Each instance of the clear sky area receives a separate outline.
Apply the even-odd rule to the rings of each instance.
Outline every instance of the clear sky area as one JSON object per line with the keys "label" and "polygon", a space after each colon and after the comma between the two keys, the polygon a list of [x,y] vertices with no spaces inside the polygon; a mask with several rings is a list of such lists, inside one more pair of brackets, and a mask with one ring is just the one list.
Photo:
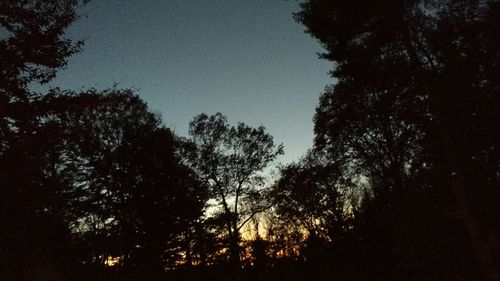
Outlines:
{"label": "clear sky area", "polygon": [[96,0],[80,9],[84,16],[68,30],[68,37],[75,39],[87,39],[81,53],[71,57],[68,65],[49,86],[76,90],[94,87],[101,90],[117,83],[119,88],[134,88],[153,111],[161,114],[164,123],[182,137],[187,134],[189,121],[196,115],[203,112],[209,114],[220,112],[226,115],[232,124],[241,121],[253,126],[264,125],[277,142],[285,145],[285,155],[281,159],[281,163],[297,159],[313,144],[313,115],[320,94],[326,85],[334,81],[328,75],[331,64],[319,59],[317,53],[323,51],[315,39],[304,33],[304,27],[294,21],[292,13],[299,10],[299,1],[271,0]]}

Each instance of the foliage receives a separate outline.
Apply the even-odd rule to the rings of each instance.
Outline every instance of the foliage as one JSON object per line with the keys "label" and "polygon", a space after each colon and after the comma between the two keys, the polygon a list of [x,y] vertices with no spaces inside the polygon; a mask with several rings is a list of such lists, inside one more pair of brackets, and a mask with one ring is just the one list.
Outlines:
{"label": "foliage", "polygon": [[283,150],[262,125],[255,128],[240,122],[232,127],[222,113],[197,115],[189,125],[189,139],[174,135],[133,91],[116,89],[76,91],[53,89],[43,94],[30,92],[33,83],[48,83],[84,43],[64,38],[65,29],[78,18],[77,8],[88,1],[68,0],[0,1],[0,280],[19,280],[235,280],[498,280],[500,155],[499,107],[500,41],[500,3],[487,0],[307,0],[295,16],[326,49],[321,57],[335,63],[331,73],[337,84],[326,87],[316,109],[314,147],[299,161],[281,166],[275,182],[269,186],[265,180],[271,166]]}
{"label": "foliage", "polygon": [[[332,161],[351,165],[370,180],[373,197],[367,199],[364,214],[366,227],[382,227],[369,231],[376,237],[384,238],[371,240],[381,245],[379,254],[392,252],[395,257],[387,259],[379,274],[389,271],[400,277],[422,272],[430,275],[419,279],[437,276],[469,276],[480,271],[483,278],[493,280],[498,279],[495,257],[498,232],[492,228],[498,217],[498,210],[490,200],[498,201],[498,191],[492,186],[498,186],[498,142],[498,113],[490,106],[498,104],[497,77],[492,73],[498,73],[498,22],[495,18],[500,8],[496,1],[370,1],[334,1],[312,0],[304,3],[296,18],[306,26],[309,33],[320,41],[327,51],[321,56],[336,63],[331,75],[339,81],[334,87],[327,89],[320,102],[315,119],[316,144],[319,149],[328,151]],[[432,265],[410,264],[406,258],[394,269],[394,262],[402,255],[410,259],[432,260],[432,252],[447,253],[437,262],[442,268],[427,269]],[[402,251],[395,242],[411,245],[420,239],[420,245],[413,250]],[[406,205],[411,198],[419,199],[422,208],[408,209]],[[451,227],[457,235],[431,239],[424,238],[449,233]],[[472,255],[471,248],[476,262],[456,258]],[[469,266],[450,268],[451,261]],[[430,229],[419,222],[423,217]],[[374,258],[364,262],[377,264]],[[470,240],[465,239],[464,232],[468,233]],[[440,249],[425,251],[433,246]]]}
{"label": "foliage", "polygon": [[355,186],[348,178],[344,178],[334,166],[323,159],[318,154],[311,151],[300,162],[290,164],[282,168],[279,178],[274,187],[272,193],[274,197],[276,211],[280,218],[289,224],[294,224],[307,232],[309,236],[320,236],[330,241],[341,239],[349,227],[349,220],[356,205],[356,195],[351,193]]}

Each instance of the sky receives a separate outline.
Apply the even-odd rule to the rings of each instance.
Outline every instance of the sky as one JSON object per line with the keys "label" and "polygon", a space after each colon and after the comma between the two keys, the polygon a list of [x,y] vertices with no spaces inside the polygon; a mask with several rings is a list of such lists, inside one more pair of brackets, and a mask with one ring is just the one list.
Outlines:
{"label": "sky", "polygon": [[58,73],[58,77],[49,83],[49,87],[77,90],[91,88],[104,89],[117,84],[118,88],[133,88],[148,105],[151,110],[160,114],[165,125],[174,130],[177,135],[186,136],[189,122],[199,113],[213,114],[220,112],[227,116],[230,123],[235,124],[240,121],[252,126],[264,125],[277,143],[284,143],[285,155],[280,158],[280,162],[285,163],[298,159],[313,144],[313,117],[319,96],[327,84],[333,83],[328,74],[331,64],[318,58],[322,48],[316,40],[305,33],[302,25],[294,21],[292,13],[299,11],[299,1],[288,0],[96,0],[80,9],[82,18],[68,29],[67,36],[73,39],[86,39],[82,52],[71,57],[66,68]]}

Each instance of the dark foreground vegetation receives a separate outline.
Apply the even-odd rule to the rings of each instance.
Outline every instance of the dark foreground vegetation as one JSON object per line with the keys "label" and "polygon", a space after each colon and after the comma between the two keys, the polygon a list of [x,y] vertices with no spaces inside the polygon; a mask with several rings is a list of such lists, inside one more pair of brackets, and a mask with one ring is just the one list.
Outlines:
{"label": "dark foreground vegetation", "polygon": [[315,145],[301,160],[281,167],[273,182],[266,178],[267,170],[284,150],[262,127],[254,128],[241,123],[231,126],[222,114],[196,116],[190,124],[189,138],[178,137],[130,90],[114,89],[77,92],[54,89],[45,94],[30,91],[32,84],[49,82],[72,54],[78,52],[83,44],[65,39],[64,30],[78,18],[75,9],[84,3],[74,0],[0,0],[0,225],[0,280],[381,280],[499,280],[500,215],[500,1],[486,0],[308,0],[295,16],[326,49],[322,57],[333,62],[332,74],[337,84],[325,88],[315,114]]}

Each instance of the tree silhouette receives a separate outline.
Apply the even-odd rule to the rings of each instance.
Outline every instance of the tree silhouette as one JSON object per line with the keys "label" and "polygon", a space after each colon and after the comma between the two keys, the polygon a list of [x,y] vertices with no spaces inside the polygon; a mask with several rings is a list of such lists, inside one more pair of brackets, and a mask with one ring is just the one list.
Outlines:
{"label": "tree silhouette", "polygon": [[0,235],[1,260],[0,273],[2,279],[13,280],[36,278],[61,278],[72,274],[68,267],[74,266],[66,218],[63,211],[65,203],[64,195],[61,191],[66,184],[54,174],[55,168],[49,160],[56,155],[58,139],[57,126],[45,122],[43,113],[39,112],[34,102],[37,97],[28,90],[29,83],[45,83],[54,77],[57,70],[64,66],[69,56],[79,51],[82,42],[74,42],[63,37],[65,29],[78,18],[75,10],[80,1],[0,1],[0,62],[0,176],[1,180],[0,217],[2,224]]}
{"label": "tree silhouette", "polygon": [[186,157],[190,164],[209,187],[210,198],[215,199],[220,208],[215,214],[220,218],[227,235],[231,261],[238,267],[240,263],[240,230],[255,214],[264,210],[269,207],[256,204],[246,212],[241,208],[244,201],[260,198],[263,191],[263,180],[262,171],[283,152],[282,145],[276,146],[273,141],[273,137],[266,133],[264,127],[252,128],[240,122],[234,127],[229,125],[225,116],[218,114],[211,116],[205,114],[197,115],[190,124],[191,148],[186,150]]}
{"label": "tree silhouette", "polygon": [[275,208],[280,217],[288,224],[295,224],[307,231],[309,236],[320,237],[329,241],[337,240],[342,238],[349,226],[348,222],[352,213],[352,209],[356,202],[352,201],[350,192],[353,188],[353,183],[321,156],[311,150],[301,161],[282,167],[279,179],[273,187],[273,194],[276,204]]}
{"label": "tree silhouette", "polygon": [[[376,99],[386,99],[401,108],[395,112],[401,112],[383,122],[387,126],[402,124],[417,134],[407,140],[422,147],[421,160],[416,162],[403,160],[404,165],[415,165],[412,169],[418,172],[420,179],[413,179],[411,185],[433,189],[435,194],[440,194],[441,205],[449,206],[447,213],[456,213],[462,222],[462,228],[466,230],[483,278],[497,280],[496,243],[498,235],[491,222],[497,223],[498,212],[492,201],[498,201],[498,178],[493,174],[498,173],[498,158],[498,112],[490,106],[498,103],[497,80],[491,73],[498,73],[498,33],[500,29],[496,19],[500,6],[494,1],[374,1],[367,3],[360,1],[334,1],[312,0],[302,4],[302,11],[296,15],[298,20],[305,24],[309,32],[321,42],[327,51],[322,57],[337,63],[331,74],[339,80],[335,88],[335,100],[353,109],[359,97],[368,101],[369,108],[361,111],[371,119],[373,112],[388,114],[386,110],[377,107]],[[329,117],[320,121],[321,115],[328,116],[321,111],[317,116],[319,123],[333,130]],[[393,143],[398,144],[397,136],[405,135],[392,131]],[[360,126],[365,129],[374,124],[370,122]],[[329,111],[325,102],[320,110]],[[455,218],[449,216],[447,225]],[[354,113],[348,119],[357,118]],[[328,144],[336,143],[329,138]],[[349,142],[343,138],[340,143]],[[344,100],[344,92],[349,94]],[[338,115],[330,111],[332,116]]]}
{"label": "tree silhouette", "polygon": [[130,91],[112,89],[101,92],[93,90],[79,94],[67,93],[50,95],[45,98],[51,107],[60,108],[61,112],[51,117],[53,121],[59,123],[65,132],[64,145],[58,164],[60,173],[68,176],[71,208],[66,211],[73,213],[72,229],[87,245],[86,262],[103,266],[109,257],[118,258],[122,268],[135,276],[148,274],[149,278],[157,277],[163,273],[164,267],[174,265],[180,260],[179,256],[183,251],[184,233],[194,227],[194,223],[201,216],[205,201],[204,191],[194,172],[182,164],[177,152],[179,146],[175,136],[167,129],[160,126],[160,121],[156,115],[149,112],[146,105]]}

